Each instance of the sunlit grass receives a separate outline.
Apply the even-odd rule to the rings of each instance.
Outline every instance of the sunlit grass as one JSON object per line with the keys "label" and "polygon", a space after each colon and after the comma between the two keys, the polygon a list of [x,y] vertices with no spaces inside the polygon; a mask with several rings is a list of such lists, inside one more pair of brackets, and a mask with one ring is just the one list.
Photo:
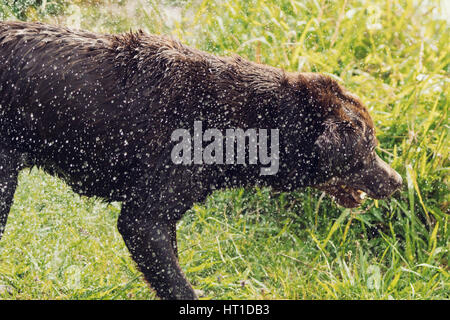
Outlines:
{"label": "sunlit grass", "polygon": [[[274,194],[265,189],[218,191],[203,204],[198,204],[186,214],[179,225],[180,258],[182,266],[195,288],[203,290],[205,299],[446,299],[450,298],[448,261],[449,247],[449,175],[448,108],[450,61],[450,26],[441,16],[440,3],[431,1],[419,8],[419,1],[216,1],[174,1],[165,3],[137,1],[74,1],[53,14],[38,6],[25,9],[27,19],[61,23],[101,32],[121,32],[139,28],[149,32],[170,34],[195,47],[217,54],[239,54],[249,59],[294,71],[310,71],[328,73],[362,98],[369,108],[375,121],[380,142],[378,153],[402,175],[405,181],[403,190],[388,201],[367,201],[361,209],[343,210],[314,190],[287,194]],[[0,298],[12,299],[155,299],[134,266],[115,226],[120,204],[107,205],[97,200],[81,198],[58,180],[34,170],[22,174],[5,235],[0,242]],[[11,18],[11,14],[4,10],[4,1],[0,1],[0,11]]]}

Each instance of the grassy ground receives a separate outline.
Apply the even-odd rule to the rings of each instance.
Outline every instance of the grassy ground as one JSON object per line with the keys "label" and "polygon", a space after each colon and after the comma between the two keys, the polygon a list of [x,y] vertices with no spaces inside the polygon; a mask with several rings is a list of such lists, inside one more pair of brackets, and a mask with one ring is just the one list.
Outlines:
{"label": "grassy ground", "polygon": [[[102,32],[119,32],[140,28],[150,32],[171,34],[198,48],[219,54],[237,53],[252,60],[292,70],[322,72],[332,75],[365,100],[375,121],[380,142],[378,153],[403,176],[405,184],[401,193],[386,201],[366,201],[362,208],[351,210],[338,207],[320,193],[309,189],[289,194],[272,194],[269,189],[233,190],[215,193],[205,203],[194,206],[179,224],[180,257],[182,266],[195,288],[203,290],[205,299],[446,299],[450,298],[449,279],[449,134],[448,108],[450,61],[448,16],[441,10],[444,3],[429,1],[418,7],[419,1],[324,1],[318,0],[284,1],[168,1],[163,5],[151,1],[15,1],[0,0],[0,18],[55,22]],[[4,237],[0,242],[0,299],[155,299],[135,268],[115,226],[121,204],[108,205],[99,201],[79,197],[60,181],[34,169],[22,174]]]}

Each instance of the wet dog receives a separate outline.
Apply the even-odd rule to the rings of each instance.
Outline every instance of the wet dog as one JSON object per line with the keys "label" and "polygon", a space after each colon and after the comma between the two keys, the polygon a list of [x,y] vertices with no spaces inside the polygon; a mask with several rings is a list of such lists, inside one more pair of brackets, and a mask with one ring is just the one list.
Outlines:
{"label": "wet dog", "polygon": [[[172,39],[140,32],[121,35],[103,35],[37,23],[0,22],[0,234],[4,230],[16,187],[19,170],[25,167],[37,166],[64,179],[79,194],[123,202],[117,226],[135,262],[159,297],[167,299],[193,299],[197,296],[178,265],[176,235],[176,223],[194,202],[202,201],[215,189],[260,185],[283,191],[289,191],[308,186],[314,186],[331,194],[340,205],[351,208],[360,205],[364,193],[375,199],[386,198],[402,185],[401,177],[375,154],[377,144],[373,122],[362,102],[329,77],[312,73],[291,73],[275,68],[250,62],[238,57],[219,57],[188,47]],[[261,175],[258,164],[197,163],[185,164],[175,163],[171,156],[176,143],[171,137],[175,130],[183,128],[193,134],[194,121],[202,121],[203,130],[213,129],[223,133],[229,128],[254,129],[276,129],[279,137],[279,166],[276,174]]]}

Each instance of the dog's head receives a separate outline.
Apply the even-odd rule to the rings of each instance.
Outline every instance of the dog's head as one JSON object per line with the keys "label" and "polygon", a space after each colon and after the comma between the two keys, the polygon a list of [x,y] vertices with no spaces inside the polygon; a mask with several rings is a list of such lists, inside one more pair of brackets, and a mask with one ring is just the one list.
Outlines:
{"label": "dog's head", "polygon": [[388,197],[402,185],[402,177],[376,154],[375,149],[378,143],[375,134],[374,124],[367,110],[358,98],[344,89],[335,81],[328,77],[317,74],[300,74],[300,81],[308,84],[307,92],[313,93],[309,99],[310,103],[308,107],[316,110],[321,114],[321,118],[318,122],[320,128],[314,138],[313,153],[314,170],[317,178],[312,186],[324,191],[333,197],[337,203],[345,207],[350,208],[359,206],[366,194],[373,199],[380,199]]}
{"label": "dog's head", "polygon": [[327,121],[325,132],[317,140],[315,144],[321,171],[327,176],[327,181],[313,186],[324,191],[334,197],[337,203],[349,209],[360,205],[366,194],[373,199],[381,199],[387,197],[402,186],[402,177],[375,153],[376,141],[373,129],[355,126],[335,119]]}

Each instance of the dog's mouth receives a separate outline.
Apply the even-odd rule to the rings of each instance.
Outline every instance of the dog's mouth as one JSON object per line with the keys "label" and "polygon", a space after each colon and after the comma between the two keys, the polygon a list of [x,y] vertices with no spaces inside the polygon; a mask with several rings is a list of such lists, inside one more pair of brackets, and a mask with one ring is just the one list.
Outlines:
{"label": "dog's mouth", "polygon": [[390,196],[397,190],[401,188],[402,184],[402,177],[385,162],[375,155],[374,160],[366,167],[353,173],[349,172],[342,178],[334,177],[324,183],[314,186],[320,190],[324,191],[335,199],[338,204],[347,208],[355,208],[362,204],[366,196],[375,199],[384,199]]}
{"label": "dog's mouth", "polygon": [[340,182],[334,183],[328,183],[316,186],[316,188],[320,189],[328,194],[340,205],[346,208],[354,208],[360,206],[363,202],[367,195],[365,191],[359,189],[345,184]]}

